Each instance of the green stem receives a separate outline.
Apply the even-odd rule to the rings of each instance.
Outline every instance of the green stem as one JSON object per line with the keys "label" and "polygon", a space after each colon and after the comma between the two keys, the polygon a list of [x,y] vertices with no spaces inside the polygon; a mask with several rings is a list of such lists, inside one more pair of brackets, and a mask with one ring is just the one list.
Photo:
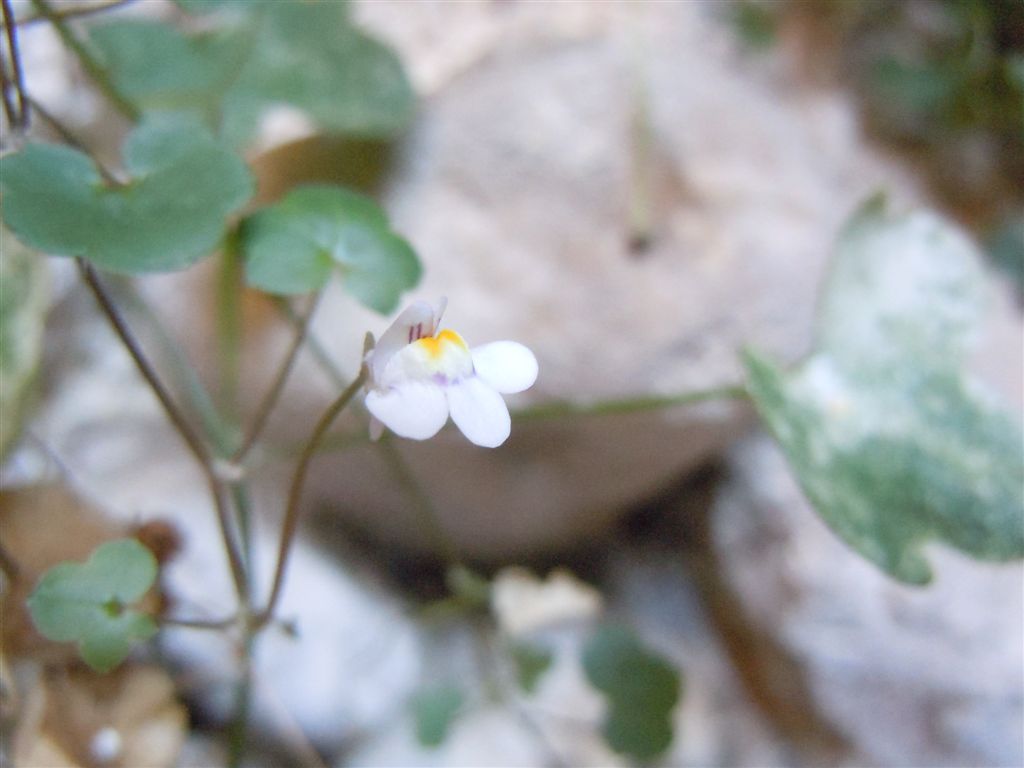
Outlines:
{"label": "green stem", "polygon": [[[54,10],[53,14],[63,20],[97,14],[125,6],[136,1],[134,0],[109,0],[102,2],[91,5],[82,5],[59,11]],[[14,20],[14,24],[19,27],[25,27],[46,20],[46,16],[37,12]]]}
{"label": "green stem", "polygon": [[227,553],[231,572],[237,594],[241,603],[246,605],[247,589],[247,580],[237,543],[232,535],[229,505],[225,485],[218,476],[214,466],[213,457],[206,445],[189,423],[162,382],[92,266],[82,258],[76,258],[76,263],[83,279],[90,289],[102,311],[143,377],[162,406],[166,415],[194,457],[208,484]]}
{"label": "green stem", "polygon": [[636,254],[642,254],[651,247],[654,232],[653,165],[654,135],[651,123],[650,104],[639,61],[641,55],[637,44],[631,76],[631,110],[629,132],[630,150],[630,169],[628,193],[629,216],[628,223],[628,247]]}
{"label": "green stem", "polygon": [[306,338],[310,322],[321,295],[317,293],[312,298],[303,315],[295,320],[297,329],[284,361],[278,368],[275,378],[266,394],[258,407],[252,424],[232,458],[234,462],[242,462],[260,436],[273,409],[279,399],[289,375]]}
{"label": "green stem", "polygon": [[[236,519],[243,561],[248,574],[254,573],[253,554],[253,539],[251,501],[248,488],[244,482],[231,483],[231,494],[236,512]],[[251,578],[248,585],[249,591],[248,600],[251,605],[253,597],[252,593],[253,587]]]}
{"label": "green stem", "polygon": [[228,455],[236,438],[231,428],[218,412],[211,395],[189,362],[185,354],[157,315],[141,297],[127,279],[112,281],[111,287],[120,303],[134,320],[144,325],[147,337],[159,350],[160,359],[164,361],[176,390],[181,393],[190,412],[201,424],[203,433],[213,445],[216,453],[223,456]]}
{"label": "green stem", "polygon": [[31,0],[33,6],[38,14],[47,20],[54,28],[66,46],[74,52],[83,68],[95,84],[115,107],[126,117],[133,122],[137,122],[141,116],[139,109],[121,93],[108,75],[104,67],[88,48],[70,28],[64,17],[53,9],[47,0]]}
{"label": "green stem", "polygon": [[299,512],[299,504],[309,465],[316,452],[320,442],[336,418],[361,389],[366,380],[365,367],[357,377],[322,414],[300,456],[289,488],[271,591],[267,606],[260,616],[258,624],[262,624],[272,618],[279,600],[292,543],[297,531]]}
{"label": "green stem", "polygon": [[85,144],[76,137],[67,126],[40,103],[29,95],[25,94],[26,101],[35,113],[51,126],[66,144],[77,149],[87,155],[92,161],[103,180],[112,187],[119,187],[124,185]]}
{"label": "green stem", "polygon": [[237,232],[232,232],[226,237],[220,258],[216,284],[216,333],[219,367],[219,383],[218,400],[221,412],[231,421],[237,421],[242,339],[242,277],[241,260],[238,253]]}
{"label": "green stem", "polygon": [[161,617],[159,620],[160,625],[166,627],[206,630],[222,631],[234,625],[239,621],[234,617],[218,620],[196,619],[184,619],[169,617]]}
{"label": "green stem", "polygon": [[[14,24],[14,14],[9,0],[0,0],[2,4],[2,10],[9,57],[11,64],[13,82],[9,82],[4,68],[4,105],[8,110],[8,116],[11,127],[23,132],[27,129],[29,122],[29,116],[23,69],[19,49],[17,31]],[[9,90],[12,86],[15,91],[18,99],[17,110],[13,109],[13,104],[9,102]]]}
{"label": "green stem", "polygon": [[741,399],[747,397],[747,391],[743,385],[728,385],[713,388],[666,396],[647,396],[605,400],[587,404],[580,404],[564,402],[551,402],[514,411],[512,415],[515,422],[526,422],[571,417],[583,417],[625,414],[657,410],[694,404],[710,400],[725,399]]}
{"label": "green stem", "polygon": [[235,687],[234,717],[229,733],[229,746],[228,763],[229,768],[240,768],[243,764],[247,742],[248,727],[251,707],[253,678],[252,653],[256,630],[249,628],[246,632],[239,654],[241,665],[240,675]]}

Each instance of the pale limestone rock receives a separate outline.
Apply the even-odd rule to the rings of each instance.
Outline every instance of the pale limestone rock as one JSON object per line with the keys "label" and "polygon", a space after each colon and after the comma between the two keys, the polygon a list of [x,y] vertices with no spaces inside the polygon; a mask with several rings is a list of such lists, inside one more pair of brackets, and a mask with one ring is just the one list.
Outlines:
{"label": "pale limestone rock", "polygon": [[1019,563],[1003,565],[976,562],[959,553],[935,546],[930,553],[937,578],[925,589],[896,583],[847,547],[825,527],[802,496],[779,451],[763,436],[743,442],[731,456],[733,477],[718,500],[713,518],[715,544],[724,573],[750,618],[769,640],[779,644],[801,667],[816,710],[847,740],[862,762],[883,765],[1016,766],[1024,762],[1024,571]]}
{"label": "pale limestone rock", "polygon": [[[450,298],[446,322],[475,344],[509,337],[531,346],[541,362],[538,383],[514,404],[566,399],[578,403],[636,395],[677,393],[738,382],[737,348],[749,343],[790,361],[806,350],[819,280],[839,225],[860,201],[881,185],[906,190],[909,185],[865,148],[857,134],[851,105],[834,94],[810,91],[757,74],[758,61],[743,59],[707,4],[416,4],[366,3],[359,12],[376,31],[396,44],[426,95],[385,195],[386,208],[424,259],[425,280],[412,298]],[[498,558],[561,548],[606,529],[623,509],[722,448],[750,423],[749,411],[725,402],[663,412],[516,424],[505,448],[481,451],[450,431],[427,443],[399,445],[459,547],[471,557]],[[385,463],[373,448],[357,448],[323,461],[312,478],[311,495],[388,540],[423,549],[426,541]],[[648,172],[654,244],[646,254],[628,248],[631,177],[630,125],[640,83],[646,95],[652,136]],[[352,373],[365,329],[380,333],[387,323],[341,299],[335,285],[320,308],[313,330]],[[331,395],[323,379],[306,367],[275,424],[279,439],[298,440]]]}

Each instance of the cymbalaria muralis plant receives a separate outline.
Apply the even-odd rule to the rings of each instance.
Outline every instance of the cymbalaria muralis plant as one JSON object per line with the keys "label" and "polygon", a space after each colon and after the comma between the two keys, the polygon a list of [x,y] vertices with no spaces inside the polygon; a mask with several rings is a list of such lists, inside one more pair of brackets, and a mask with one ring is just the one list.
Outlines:
{"label": "cymbalaria muralis plant", "polygon": [[[42,286],[46,257],[69,258],[203,474],[237,598],[235,613],[215,621],[167,614],[150,595],[160,572],[152,554],[133,540],[106,542],[84,563],[63,562],[41,577],[26,605],[39,631],[53,641],[76,644],[84,661],[97,670],[111,670],[167,625],[234,633],[240,654],[237,721],[231,731],[231,763],[241,764],[252,685],[251,648],[274,622],[301,512],[308,467],[338,415],[354,400],[364,402],[367,431],[396,462],[386,430],[403,439],[429,440],[451,420],[470,442],[488,450],[505,444],[518,418],[569,418],[684,405],[718,397],[747,397],[782,448],[810,501],[839,538],[896,580],[924,585],[933,575],[922,547],[937,540],[980,559],[1000,561],[1024,557],[1024,476],[1020,430],[964,370],[967,341],[980,316],[982,281],[974,246],[950,223],[929,214],[892,214],[879,199],[866,205],[839,236],[812,355],[789,370],[751,349],[741,354],[747,380],[731,387],[655,398],[576,405],[553,403],[511,413],[502,396],[530,389],[539,375],[538,360],[522,343],[500,340],[471,348],[459,333],[440,327],[444,307],[413,301],[379,336],[351,354],[355,378],[339,385],[336,399],[310,428],[287,489],[268,596],[258,593],[266,575],[251,555],[247,466],[299,351],[309,340],[309,323],[325,285],[336,279],[351,299],[381,315],[380,328],[421,279],[421,261],[376,200],[338,185],[301,185],[270,204],[253,208],[255,185],[244,153],[262,116],[275,104],[299,110],[324,133],[385,140],[399,136],[414,116],[413,90],[396,54],[357,26],[343,2],[178,0],[176,21],[108,19],[94,8],[81,20],[73,7],[32,0],[33,13],[16,19],[9,0],[1,0],[4,19],[3,106],[7,124],[0,170],[4,230],[0,272],[0,447],[10,453],[44,343]],[[226,406],[196,425],[158,372],[110,287],[112,272],[128,278],[183,269],[216,256],[226,288],[219,339],[227,380],[237,376],[237,313],[243,286],[270,295],[295,323],[295,336],[259,406],[247,421]],[[602,731],[611,747],[640,762],[657,758],[673,740],[671,713],[684,691],[680,673],[621,626],[597,631],[582,658],[587,678],[609,703]],[[24,25],[39,22],[51,25],[110,108],[132,123],[117,167],[110,167],[28,90],[17,40]],[[425,745],[437,744],[472,702],[457,688],[444,685],[415,697],[416,729]],[[448,561],[449,607],[488,616],[490,584],[462,563],[426,509],[426,518]],[[552,650],[507,641],[501,656],[528,697],[552,661]],[[13,582],[17,555],[0,548],[5,577]]]}

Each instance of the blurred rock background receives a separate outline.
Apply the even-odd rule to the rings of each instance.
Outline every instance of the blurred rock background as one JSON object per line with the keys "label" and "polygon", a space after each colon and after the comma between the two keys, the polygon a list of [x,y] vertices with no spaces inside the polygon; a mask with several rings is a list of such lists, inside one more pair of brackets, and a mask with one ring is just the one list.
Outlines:
{"label": "blurred rock background", "polygon": [[[934,187],[921,162],[867,136],[861,101],[837,79],[845,54],[835,20],[801,13],[739,17],[750,3],[419,2],[376,0],[355,5],[359,20],[398,50],[421,98],[412,131],[392,147],[323,139],[293,115],[279,114],[263,126],[257,165],[263,201],[306,179],[354,182],[374,189],[425,263],[425,278],[413,298],[449,297],[447,322],[474,344],[508,337],[528,344],[540,358],[541,378],[519,405],[677,394],[739,382],[738,349],[746,343],[793,362],[808,349],[817,290],[838,228],[860,201],[882,187],[899,207],[950,202],[949,185]],[[1022,570],[939,553],[937,582],[926,590],[897,586],[845,548],[816,518],[743,405],[720,401],[682,409],[523,421],[503,450],[483,453],[450,432],[429,443],[396,445],[462,554],[489,572],[507,563],[566,564],[604,594],[606,615],[629,621],[649,643],[685,670],[686,692],[675,713],[676,739],[664,765],[1021,765],[1024,706]],[[415,606],[442,590],[440,570],[390,458],[360,441],[365,422],[359,414],[341,425],[353,444],[319,460],[307,494],[310,526],[293,562],[281,611],[299,626],[298,638],[272,632],[260,646],[257,764],[332,762],[359,765],[616,765],[596,734],[601,704],[583,681],[577,654],[589,622],[559,630],[557,663],[531,701],[482,707],[460,722],[440,750],[424,751],[415,741],[406,703],[418,687],[443,673],[472,682],[480,678],[472,626],[420,622]],[[6,481],[57,475],[122,523],[168,518],[181,531],[183,548],[165,575],[172,599],[219,615],[230,608],[231,592],[199,478],[86,295],[57,272],[40,406],[25,446],[6,469]],[[305,354],[274,419],[259,471],[257,562],[270,563],[274,526],[290,464],[280,454],[303,437],[337,385]],[[145,280],[144,290],[214,389],[217,383],[211,269]],[[80,88],[81,78],[41,27],[25,34],[28,78],[41,97],[114,155],[119,135]],[[181,630],[167,636],[169,656],[190,672],[177,682],[198,726],[220,727],[229,708],[230,644]],[[1021,413],[1023,397],[1022,318],[1009,282],[993,273],[991,330],[980,342],[976,369]],[[363,333],[387,324],[330,289],[315,318],[313,333],[346,374],[354,373]],[[243,404],[258,400],[291,334],[270,308],[255,299],[249,307]],[[947,209],[986,229],[1019,201],[1020,189],[997,160],[972,165],[966,205]],[[182,755],[183,766],[221,762],[224,757],[197,734]],[[773,45],[756,50],[742,31],[752,18],[771,27]],[[167,5],[142,0],[129,13],[170,14]],[[927,23],[930,3],[911,3]]]}

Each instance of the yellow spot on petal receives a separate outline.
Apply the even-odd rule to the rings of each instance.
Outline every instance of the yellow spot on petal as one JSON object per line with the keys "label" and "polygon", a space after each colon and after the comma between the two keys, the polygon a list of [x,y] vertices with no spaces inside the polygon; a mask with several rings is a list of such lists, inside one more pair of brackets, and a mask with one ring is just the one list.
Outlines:
{"label": "yellow spot on petal", "polygon": [[443,356],[449,346],[455,346],[462,352],[468,351],[468,346],[462,337],[454,331],[445,329],[441,331],[436,337],[427,337],[420,339],[413,343],[420,347],[432,359],[436,360]]}

